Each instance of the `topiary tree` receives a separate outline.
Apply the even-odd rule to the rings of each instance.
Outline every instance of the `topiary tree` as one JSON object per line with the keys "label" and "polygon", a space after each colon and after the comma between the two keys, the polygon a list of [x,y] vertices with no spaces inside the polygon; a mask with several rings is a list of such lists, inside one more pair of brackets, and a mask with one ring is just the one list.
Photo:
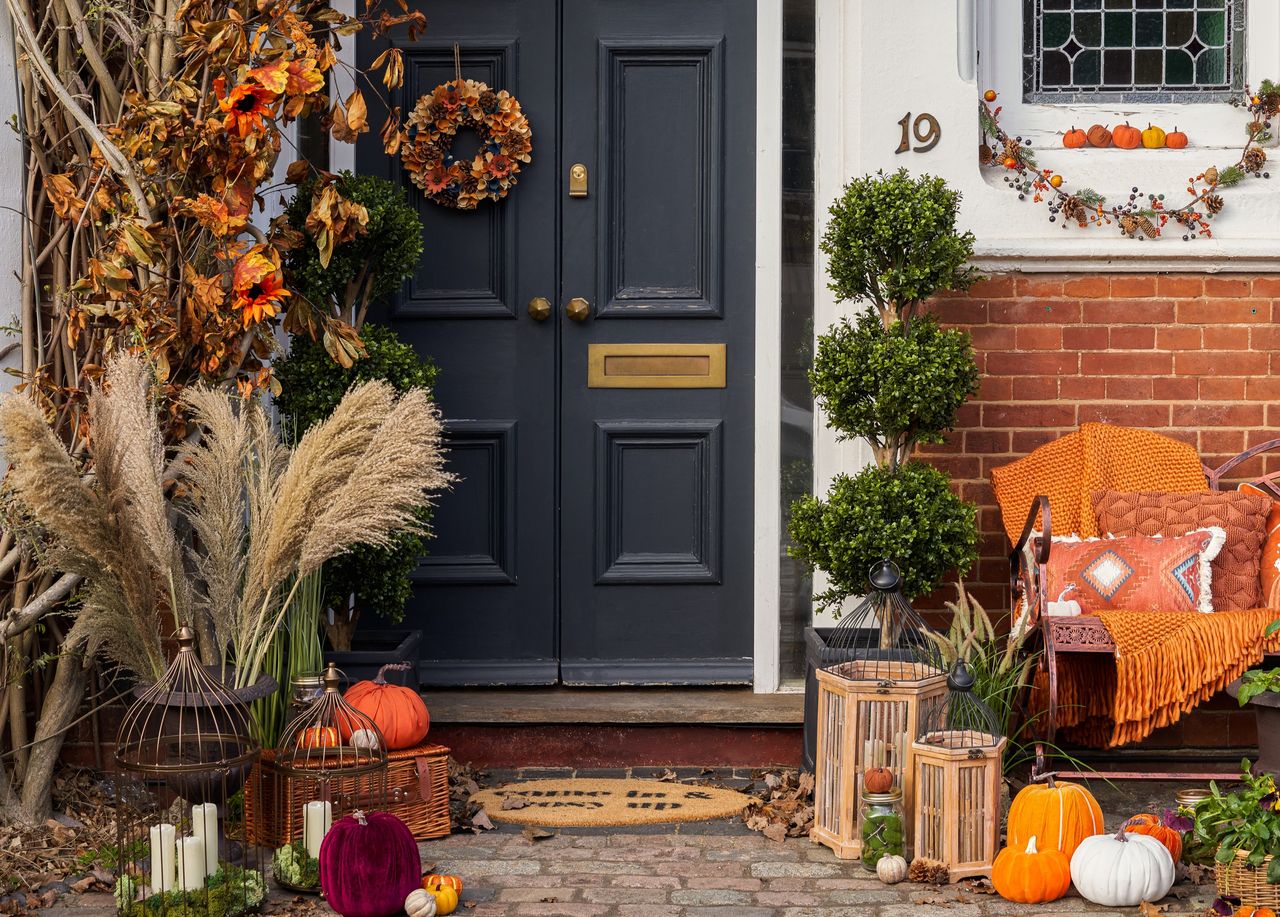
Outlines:
{"label": "topiary tree", "polygon": [[[371,324],[361,331],[367,355],[347,368],[332,361],[321,343],[301,335],[294,336],[288,356],[274,367],[283,389],[275,401],[282,415],[300,436],[311,425],[329,416],[343,396],[353,385],[375,379],[387,380],[399,393],[412,388],[433,388],[439,371],[432,361],[420,358],[412,346],[401,341],[390,328]],[[409,576],[427,550],[424,536],[407,531],[395,535],[391,546],[383,548],[363,545],[326,563],[323,568],[324,601],[331,612],[332,623],[325,623],[328,640],[335,650],[349,650],[360,615],[370,610],[390,623],[398,623],[411,590]],[[429,522],[429,509],[419,513],[420,522]],[[354,607],[348,604],[354,594]]]}
{"label": "topiary tree", "polygon": [[826,414],[828,425],[839,432],[841,438],[866,437],[880,465],[895,470],[908,459],[916,444],[941,442],[963,403],[978,390],[978,372],[968,333],[940,328],[934,316],[922,316],[910,322],[896,322],[887,328],[872,314],[863,312],[854,323],[845,318],[819,339],[814,363],[809,376],[814,396]]}
{"label": "topiary tree", "polygon": [[943,179],[927,175],[913,178],[904,168],[890,175],[882,171],[851,181],[829,209],[829,222],[820,241],[820,249],[828,258],[829,287],[840,301],[871,301],[886,327],[900,318],[910,319],[921,302],[941,290],[965,290],[982,276],[967,264],[972,255],[974,238],[971,232],[957,233],[956,226],[962,194],[948,188]]}

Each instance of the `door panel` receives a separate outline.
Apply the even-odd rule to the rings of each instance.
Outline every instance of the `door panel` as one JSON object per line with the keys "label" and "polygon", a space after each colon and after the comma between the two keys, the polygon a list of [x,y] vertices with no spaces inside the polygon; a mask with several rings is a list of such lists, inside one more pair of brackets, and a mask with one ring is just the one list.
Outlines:
{"label": "door panel", "polygon": [[[754,234],[754,9],[734,0],[623,2],[619,0],[563,0],[562,166],[583,162],[593,183],[588,196],[562,202],[562,303],[575,296],[592,302],[588,319],[561,324],[561,675],[570,684],[750,682],[752,666],[752,358]],[[724,387],[590,387],[590,344],[726,344]],[[647,348],[653,362],[633,364],[633,374],[664,375],[663,386],[678,386],[683,357],[662,357],[660,346]]]}
{"label": "door panel", "polygon": [[[557,177],[556,0],[487,0],[475,3],[428,4],[417,0],[431,24],[420,42],[405,45],[406,85],[389,100],[407,114],[420,96],[454,76],[453,41],[460,44],[463,75],[513,92],[531,120],[535,156],[506,200],[466,213],[429,203],[378,143],[381,115],[370,105],[374,131],[360,139],[357,168],[400,181],[424,222],[424,252],[417,272],[392,304],[374,315],[441,366],[436,396],[447,419],[448,464],[462,479],[438,501],[429,553],[413,577],[413,596],[406,610],[405,625],[424,630],[420,678],[424,684],[551,684],[559,678],[557,657],[555,504],[556,320],[533,322],[526,309],[532,296],[556,297],[557,285],[555,222]],[[360,59],[367,63],[378,50],[362,31],[358,39]],[[456,141],[455,153],[471,156],[476,142],[465,134]]]}

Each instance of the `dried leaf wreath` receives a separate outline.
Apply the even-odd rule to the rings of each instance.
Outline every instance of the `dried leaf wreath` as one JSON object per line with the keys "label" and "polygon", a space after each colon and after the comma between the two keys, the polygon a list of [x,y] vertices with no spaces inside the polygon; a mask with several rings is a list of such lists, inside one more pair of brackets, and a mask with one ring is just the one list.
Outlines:
{"label": "dried leaf wreath", "polygon": [[988,103],[996,98],[993,90],[979,101],[979,121],[985,141],[979,147],[980,165],[1006,168],[1005,182],[1021,199],[1047,203],[1050,223],[1062,219],[1063,228],[1073,223],[1081,227],[1115,224],[1124,235],[1141,240],[1159,238],[1170,220],[1181,227],[1183,241],[1212,236],[1210,222],[1226,205],[1220,192],[1248,177],[1269,178],[1269,172],[1264,171],[1267,155],[1259,144],[1271,139],[1271,119],[1280,113],[1280,86],[1265,80],[1256,95],[1246,89],[1244,101],[1231,104],[1244,107],[1251,117],[1246,126],[1247,137],[1237,161],[1221,168],[1211,166],[1187,180],[1185,191],[1191,199],[1176,208],[1167,203],[1165,193],[1145,193],[1137,186],[1133,186],[1126,202],[1110,206],[1104,197],[1091,188],[1068,189],[1061,174],[1037,166],[1029,141],[1009,135],[999,124],[1000,107],[992,108]]}
{"label": "dried leaf wreath", "polygon": [[[496,92],[483,82],[467,79],[455,79],[437,86],[431,93],[420,98],[407,120],[409,141],[401,150],[402,161],[412,180],[432,202],[451,208],[472,211],[481,201],[502,199],[517,182],[522,165],[531,162],[531,129],[518,101],[505,90]],[[479,136],[480,148],[471,160],[456,160],[451,151],[458,132],[471,129]]]}

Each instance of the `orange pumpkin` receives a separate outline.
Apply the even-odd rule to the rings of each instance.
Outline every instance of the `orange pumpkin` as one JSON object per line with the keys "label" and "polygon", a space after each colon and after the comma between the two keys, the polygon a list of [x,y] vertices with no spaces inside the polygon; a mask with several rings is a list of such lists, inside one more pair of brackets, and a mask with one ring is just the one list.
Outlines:
{"label": "orange pumpkin", "polygon": [[1245,905],[1235,910],[1233,917],[1276,917],[1276,913],[1273,909],[1265,907],[1256,907]]}
{"label": "orange pumpkin", "polygon": [[1106,127],[1100,124],[1094,124],[1089,129],[1086,136],[1090,145],[1100,148],[1108,147],[1112,145],[1113,135],[1111,131]]}
{"label": "orange pumpkin", "polygon": [[1141,813],[1129,819],[1125,827],[1125,832],[1143,834],[1153,837],[1166,847],[1175,863],[1179,862],[1183,846],[1182,833],[1170,827],[1158,816],[1152,813]]}
{"label": "orange pumpkin", "polygon": [[1099,804],[1089,791],[1080,785],[1064,781],[1056,782],[1050,779],[1046,784],[1029,784],[1016,795],[1011,804],[1007,821],[1009,847],[1023,849],[1032,836],[1038,837],[1041,848],[1061,850],[1069,859],[1083,839],[1104,831],[1102,814]]}
{"label": "orange pumpkin", "polygon": [[1087,142],[1086,132],[1073,126],[1072,129],[1066,132],[1063,137],[1063,146],[1069,148],[1081,148],[1085,146]]}
{"label": "orange pumpkin", "polygon": [[1128,150],[1134,149],[1142,144],[1142,131],[1126,123],[1116,127],[1112,132],[1114,146]]}
{"label": "orange pumpkin", "polygon": [[430,874],[423,877],[422,884],[423,889],[427,889],[432,885],[452,888],[460,897],[463,891],[463,883],[460,877],[454,875]]}
{"label": "orange pumpkin", "polygon": [[1069,858],[1061,851],[1054,849],[1038,850],[1036,837],[1031,836],[1023,847],[1009,846],[1000,851],[993,864],[991,875],[992,884],[998,893],[1007,900],[1024,903],[1041,903],[1054,901],[1065,895],[1071,882]]}
{"label": "orange pumpkin", "polygon": [[331,726],[316,726],[303,729],[299,744],[304,748],[327,748],[340,746],[341,742],[338,729]]}
{"label": "orange pumpkin", "polygon": [[1188,143],[1188,138],[1185,132],[1181,132],[1176,126],[1174,130],[1166,134],[1165,141],[1166,147],[1173,149],[1182,149],[1187,147]]}
{"label": "orange pumpkin", "polygon": [[867,768],[864,774],[864,787],[867,792],[876,794],[888,792],[894,786],[894,777],[892,771],[885,767]]}
{"label": "orange pumpkin", "polygon": [[[389,669],[406,669],[410,667],[409,662],[384,665],[373,680],[357,682],[344,693],[344,700],[353,707],[370,717],[379,728],[389,750],[403,749],[419,745],[428,734],[430,722],[428,710],[420,695],[412,688],[387,683],[384,673]],[[350,729],[344,727],[345,738],[349,738]]]}

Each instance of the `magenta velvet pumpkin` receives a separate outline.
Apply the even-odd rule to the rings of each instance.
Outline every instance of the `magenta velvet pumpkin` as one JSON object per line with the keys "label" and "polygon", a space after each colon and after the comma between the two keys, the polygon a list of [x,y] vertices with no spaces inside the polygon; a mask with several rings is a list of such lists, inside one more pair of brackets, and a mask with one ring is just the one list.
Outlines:
{"label": "magenta velvet pumpkin", "polygon": [[329,905],[343,917],[388,917],[401,912],[407,895],[420,886],[421,862],[416,841],[405,824],[392,814],[374,812],[366,814],[357,812],[334,823],[322,843],[319,855],[319,869],[321,886]]}

